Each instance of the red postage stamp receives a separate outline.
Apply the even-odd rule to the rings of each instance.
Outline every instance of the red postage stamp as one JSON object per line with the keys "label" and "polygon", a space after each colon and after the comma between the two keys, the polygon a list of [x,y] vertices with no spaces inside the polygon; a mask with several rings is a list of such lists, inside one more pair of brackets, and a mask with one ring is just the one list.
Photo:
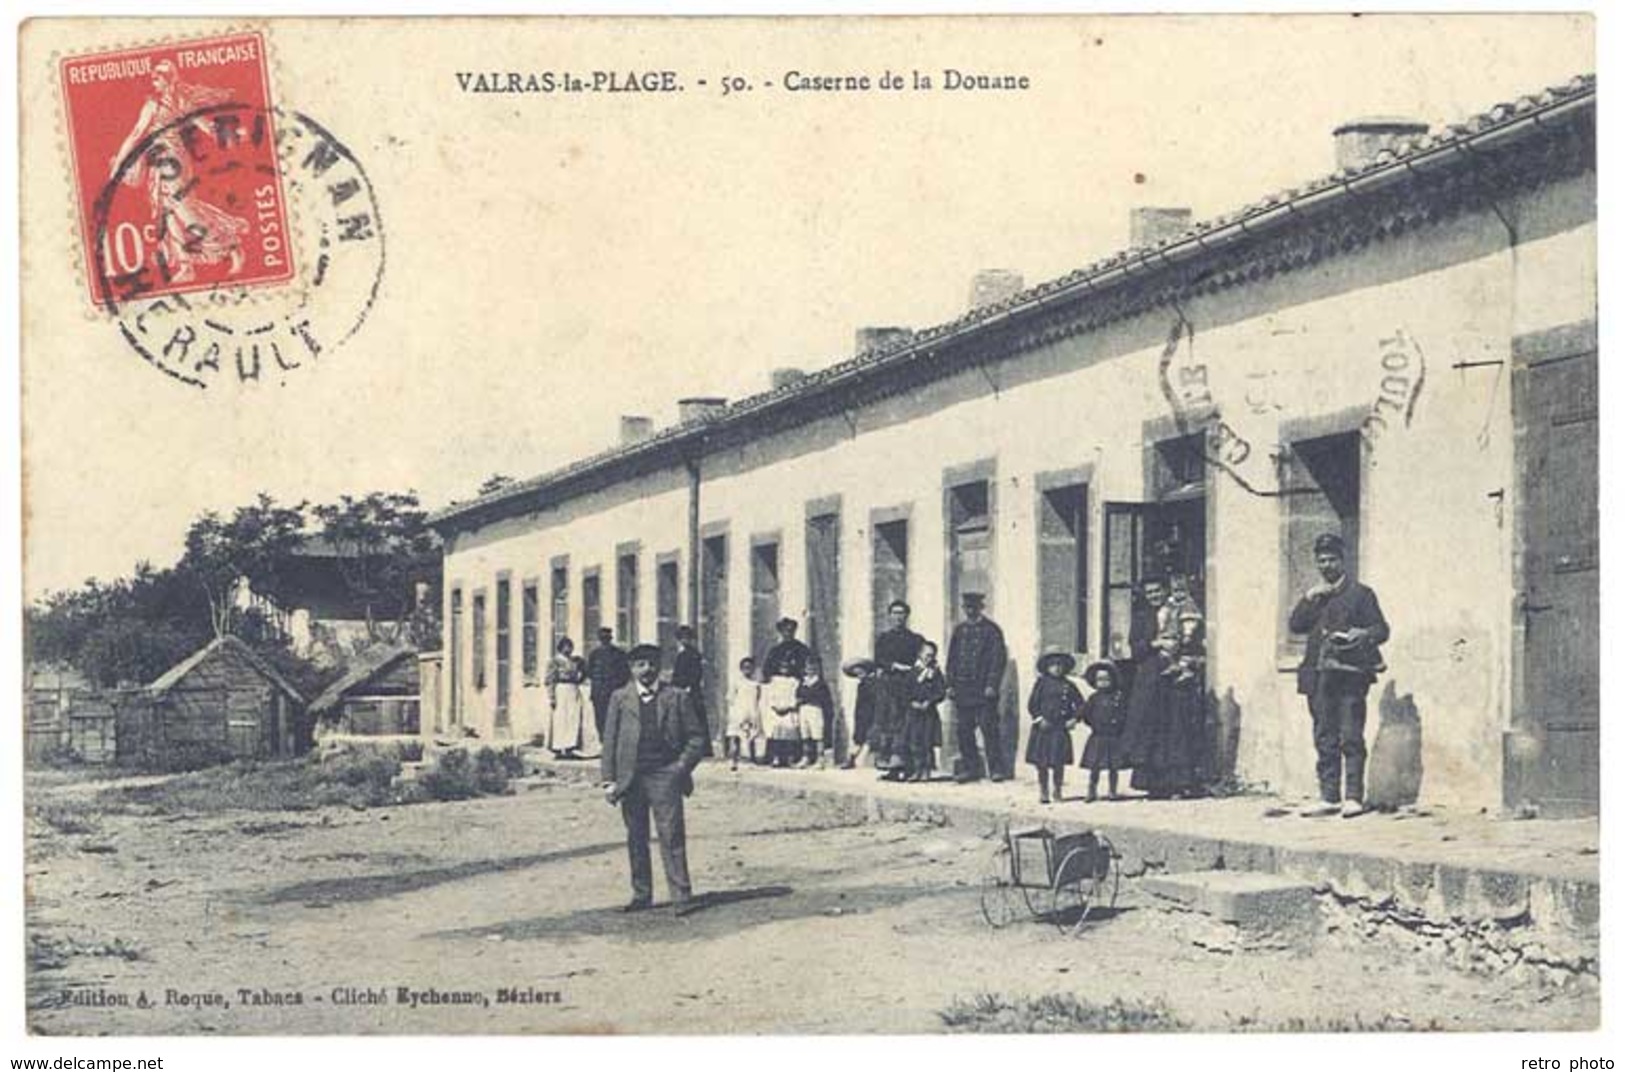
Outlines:
{"label": "red postage stamp", "polygon": [[295,269],[275,138],[264,42],[260,33],[247,33],[64,58],[60,65],[87,282],[93,301],[111,307],[134,300],[205,290],[246,288],[291,280]]}

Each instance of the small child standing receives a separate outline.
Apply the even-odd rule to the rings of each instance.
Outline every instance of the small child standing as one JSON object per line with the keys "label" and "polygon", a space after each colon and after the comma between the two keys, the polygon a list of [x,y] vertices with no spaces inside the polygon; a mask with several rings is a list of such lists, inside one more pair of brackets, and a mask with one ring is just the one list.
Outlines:
{"label": "small child standing", "polygon": [[934,768],[935,749],[942,744],[939,704],[946,698],[946,678],[937,664],[937,646],[928,640],[921,644],[915,669],[908,681],[908,708],[904,730],[904,743],[907,773],[904,780],[916,782],[929,781]]}
{"label": "small child standing", "polygon": [[796,695],[800,726],[800,736],[804,755],[797,767],[823,766],[822,747],[831,734],[834,711],[833,700],[828,684],[822,679],[821,668],[817,662],[809,661]]}
{"label": "small child standing", "polygon": [[1035,721],[1025,753],[1025,761],[1038,769],[1041,804],[1051,803],[1051,782],[1055,801],[1062,801],[1064,772],[1073,760],[1071,730],[1078,722],[1084,706],[1082,695],[1067,676],[1077,667],[1075,657],[1063,652],[1054,651],[1043,654],[1038,663],[1038,675],[1028,701],[1028,711]]}
{"label": "small child standing", "polygon": [[760,720],[759,710],[762,685],[756,680],[754,658],[746,657],[739,662],[737,675],[731,684],[728,696],[725,730],[725,749],[732,770],[738,769],[743,743],[749,740],[751,763],[756,761],[756,741]]}
{"label": "small child standing", "polygon": [[842,668],[844,674],[855,679],[857,683],[854,703],[852,744],[855,749],[841,765],[843,769],[852,769],[864,765],[871,757],[869,741],[873,734],[878,700],[878,667],[871,659],[859,658],[847,662]]}
{"label": "small child standing", "polygon": [[1101,661],[1090,665],[1082,675],[1093,691],[1085,703],[1082,718],[1091,731],[1084,748],[1080,765],[1090,771],[1086,801],[1093,802],[1097,799],[1099,776],[1102,769],[1109,773],[1109,799],[1118,800],[1118,769],[1125,765],[1121,739],[1127,716],[1127,699],[1117,684],[1118,671],[1111,662]]}

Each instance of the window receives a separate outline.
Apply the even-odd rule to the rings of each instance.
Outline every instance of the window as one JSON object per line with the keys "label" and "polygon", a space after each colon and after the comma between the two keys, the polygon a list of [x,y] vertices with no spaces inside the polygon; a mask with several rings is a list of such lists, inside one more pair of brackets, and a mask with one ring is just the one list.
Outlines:
{"label": "window", "polygon": [[551,571],[551,634],[549,652],[556,650],[559,640],[569,635],[569,589],[568,558],[554,559]]}
{"label": "window", "polygon": [[777,642],[776,623],[780,616],[779,544],[775,541],[756,543],[751,549],[751,625],[752,651],[759,665],[764,661],[767,651]]}
{"label": "window", "polygon": [[1088,591],[1087,576],[1087,484],[1078,483],[1039,491],[1038,496],[1038,569],[1040,650],[1056,649],[1077,653],[1087,650]]}
{"label": "window", "polygon": [[496,581],[495,600],[496,623],[495,636],[496,692],[495,721],[498,726],[507,724],[511,690],[511,581],[505,577],[501,577]]}
{"label": "window", "polygon": [[596,566],[583,573],[582,584],[583,627],[584,636],[578,650],[585,651],[596,642],[596,636],[602,624],[601,583],[600,572]]}
{"label": "window", "polygon": [[1103,553],[1105,580],[1105,594],[1102,611],[1101,650],[1106,657],[1121,659],[1130,658],[1128,642],[1136,590],[1141,582],[1144,557],[1144,515],[1147,505],[1136,503],[1107,503],[1104,510],[1105,538]]}
{"label": "window", "polygon": [[675,633],[679,623],[680,583],[679,564],[674,555],[659,562],[656,575],[657,587],[656,596],[657,642],[663,651],[668,652],[675,650]]}
{"label": "window", "polygon": [[1207,465],[1204,449],[1205,432],[1197,432],[1190,435],[1162,440],[1156,443],[1152,454],[1150,480],[1152,497],[1161,500],[1201,494],[1205,488]]}
{"label": "window", "polygon": [[1282,453],[1282,585],[1278,652],[1285,661],[1295,661],[1306,638],[1292,635],[1285,624],[1299,596],[1320,579],[1313,558],[1313,541],[1323,533],[1338,533],[1344,541],[1346,569],[1351,577],[1358,577],[1361,441],[1356,432],[1292,441]]}
{"label": "window", "polygon": [[908,601],[909,522],[906,518],[900,520],[876,522],[872,525],[873,539],[872,562],[872,601],[874,630],[877,634],[888,626],[888,608],[894,600]]}
{"label": "window", "polygon": [[473,686],[478,691],[483,691],[486,686],[486,632],[487,624],[485,612],[486,608],[486,595],[482,590],[473,594],[471,605],[472,627],[471,655]]}
{"label": "window", "polygon": [[962,593],[969,591],[981,592],[986,596],[990,612],[993,601],[991,588],[993,536],[990,481],[977,480],[951,487],[948,496],[949,583],[952,621],[959,620]]}
{"label": "window", "polygon": [[616,585],[616,626],[618,634],[624,644],[631,645],[638,643],[639,593],[638,555],[636,551],[623,551],[617,556]]}
{"label": "window", "polygon": [[459,587],[453,587],[450,597],[449,654],[448,664],[449,672],[449,719],[452,725],[461,724],[461,672],[463,621],[463,590]]}
{"label": "window", "polygon": [[534,579],[524,583],[522,591],[522,633],[521,650],[523,679],[526,685],[537,685],[539,678],[539,585]]}

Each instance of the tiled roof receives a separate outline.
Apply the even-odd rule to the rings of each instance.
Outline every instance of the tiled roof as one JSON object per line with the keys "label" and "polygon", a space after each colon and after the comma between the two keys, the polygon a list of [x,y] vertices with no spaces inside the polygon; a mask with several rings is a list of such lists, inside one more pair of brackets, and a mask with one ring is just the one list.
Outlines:
{"label": "tiled roof", "polygon": [[1178,248],[1194,245],[1205,251],[1225,233],[1246,230],[1248,223],[1310,198],[1344,193],[1356,182],[1509,127],[1550,111],[1595,97],[1595,74],[1582,74],[1562,84],[1497,105],[1458,124],[1412,138],[1379,153],[1363,167],[1340,169],[1301,185],[1275,192],[1227,214],[1196,222],[1184,232],[1147,246],[1126,248],[1069,273],[968,312],[951,321],[886,340],[880,346],[810,373],[792,382],[739,400],[700,418],[667,427],[645,439],[595,454],[534,478],[514,482],[476,499],[451,505],[430,515],[431,525],[450,522],[623,461],[657,454],[665,447],[789,400],[815,396],[830,386],[861,372],[928,355],[933,345],[1016,314],[1032,306]]}

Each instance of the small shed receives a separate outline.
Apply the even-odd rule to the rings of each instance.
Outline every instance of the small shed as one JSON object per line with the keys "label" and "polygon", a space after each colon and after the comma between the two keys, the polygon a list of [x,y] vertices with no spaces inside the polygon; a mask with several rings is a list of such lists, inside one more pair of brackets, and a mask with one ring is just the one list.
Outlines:
{"label": "small shed", "polygon": [[345,674],[325,690],[310,706],[311,714],[318,720],[321,732],[363,736],[417,735],[420,730],[420,675],[418,654],[413,648],[399,646],[383,646],[357,657]]}
{"label": "small shed", "polygon": [[215,639],[170,669],[147,687],[154,704],[145,746],[135,751],[160,751],[172,760],[187,756],[231,758],[263,758],[295,755],[308,745],[307,735],[299,733],[305,702],[299,691],[241,639],[229,635]]}

